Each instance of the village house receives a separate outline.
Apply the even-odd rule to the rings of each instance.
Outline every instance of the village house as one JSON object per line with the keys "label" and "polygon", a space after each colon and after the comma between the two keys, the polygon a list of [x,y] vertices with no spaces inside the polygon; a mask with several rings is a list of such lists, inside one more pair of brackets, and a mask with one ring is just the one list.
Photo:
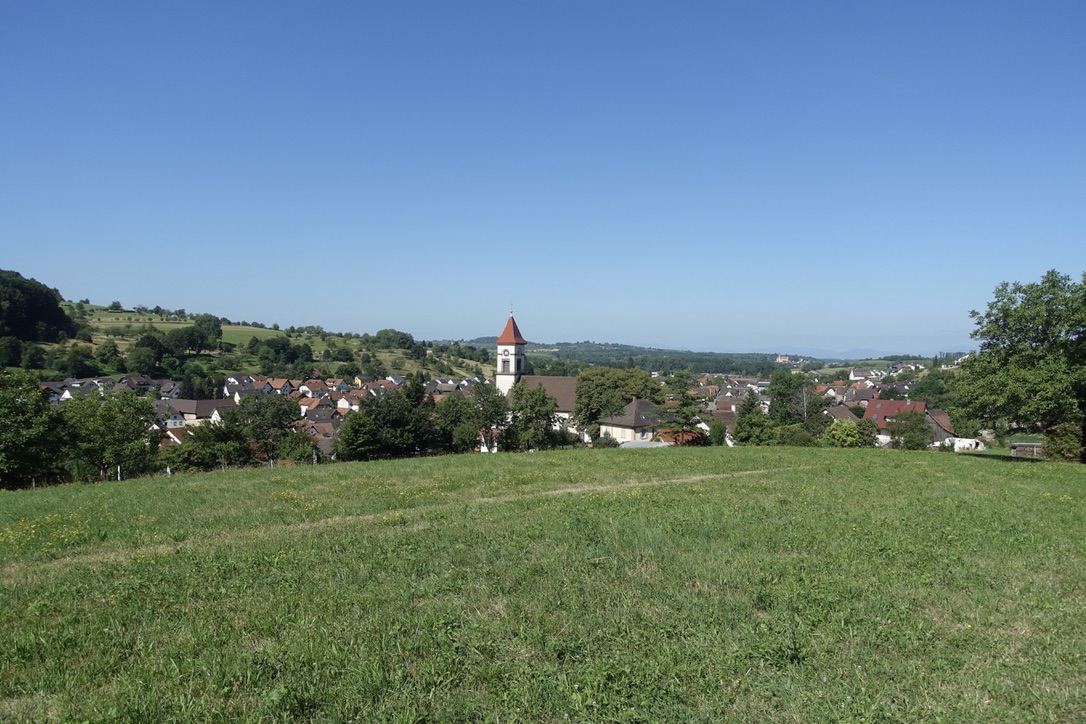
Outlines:
{"label": "village house", "polygon": [[600,419],[600,437],[610,437],[622,443],[637,441],[650,441],[656,438],[661,429],[661,419],[657,411],[657,405],[651,401],[634,397],[618,415]]}
{"label": "village house", "polygon": [[954,437],[953,427],[948,414],[942,410],[929,410],[925,401],[912,402],[903,400],[884,400],[874,399],[867,405],[863,419],[868,419],[874,421],[878,427],[880,437],[884,443],[889,442],[889,434],[888,425],[897,416],[905,412],[917,412],[923,414],[932,431],[932,435],[936,443]]}
{"label": "village house", "polygon": [[323,380],[315,379],[308,379],[301,384],[298,389],[304,395],[311,398],[318,398],[326,394],[329,390],[328,386]]}
{"label": "village house", "polygon": [[170,410],[180,415],[184,421],[184,426],[192,426],[203,424],[208,421],[220,419],[216,414],[221,410],[236,408],[236,403],[231,399],[196,400],[186,399],[172,399],[165,402]]}
{"label": "village house", "polygon": [[878,380],[886,374],[882,371],[869,368],[852,368],[849,372],[849,380],[854,382],[861,380]]}

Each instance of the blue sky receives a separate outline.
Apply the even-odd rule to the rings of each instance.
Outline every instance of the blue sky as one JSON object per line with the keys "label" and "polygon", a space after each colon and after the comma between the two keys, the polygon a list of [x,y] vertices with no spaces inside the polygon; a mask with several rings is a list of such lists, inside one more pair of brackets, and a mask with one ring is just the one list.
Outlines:
{"label": "blue sky", "polygon": [[1086,268],[1086,42],[1086,5],[1077,2],[835,3],[666,3],[580,2],[221,3],[0,3],[0,266],[34,277],[74,299],[208,311],[232,318],[366,333],[391,326],[425,339],[497,335],[511,306],[526,337],[541,342],[592,340],[699,350],[840,353],[863,349],[927,354],[969,348],[970,309],[982,309],[1001,280],[1034,281],[1052,267],[1077,278]]}

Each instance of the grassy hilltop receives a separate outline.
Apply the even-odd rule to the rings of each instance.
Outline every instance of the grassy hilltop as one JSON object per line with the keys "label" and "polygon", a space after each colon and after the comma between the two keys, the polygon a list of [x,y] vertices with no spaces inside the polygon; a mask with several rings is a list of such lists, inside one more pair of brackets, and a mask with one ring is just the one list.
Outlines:
{"label": "grassy hilltop", "polygon": [[1081,467],[929,453],[781,448],[704,448],[471,456],[225,473],[0,493],[0,720],[461,720],[581,721],[1076,720],[1086,711],[1086,491]]}

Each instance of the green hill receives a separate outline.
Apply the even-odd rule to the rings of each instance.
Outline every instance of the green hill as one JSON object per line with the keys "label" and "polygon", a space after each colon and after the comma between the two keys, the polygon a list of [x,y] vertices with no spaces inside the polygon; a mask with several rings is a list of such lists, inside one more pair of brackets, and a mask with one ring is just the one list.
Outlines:
{"label": "green hill", "polygon": [[684,448],[471,456],[225,473],[0,493],[0,721],[376,720],[665,721],[1075,721],[1086,708],[1085,497],[1078,467],[977,456],[861,450]]}

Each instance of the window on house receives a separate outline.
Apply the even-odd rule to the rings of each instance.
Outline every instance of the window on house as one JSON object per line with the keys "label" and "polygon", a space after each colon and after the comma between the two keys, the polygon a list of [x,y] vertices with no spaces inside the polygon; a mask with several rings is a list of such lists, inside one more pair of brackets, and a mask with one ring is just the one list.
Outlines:
{"label": "window on house", "polygon": [[502,372],[505,373],[509,373],[510,369],[509,362],[508,360],[503,360],[502,363]]}

